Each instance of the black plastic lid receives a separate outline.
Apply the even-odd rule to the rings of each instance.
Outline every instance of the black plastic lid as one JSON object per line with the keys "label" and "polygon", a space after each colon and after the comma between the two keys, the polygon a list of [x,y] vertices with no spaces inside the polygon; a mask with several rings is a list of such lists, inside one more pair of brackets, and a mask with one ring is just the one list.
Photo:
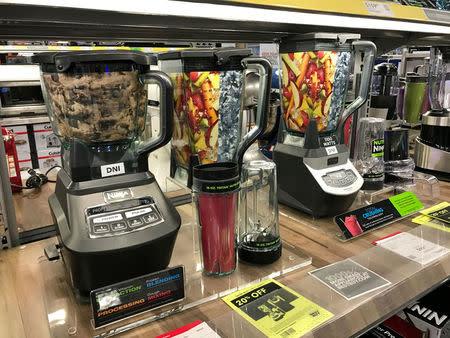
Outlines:
{"label": "black plastic lid", "polygon": [[394,65],[396,64],[388,63],[379,63],[381,64],[377,64],[374,68],[374,74],[377,75],[389,75],[393,76],[397,75],[397,67]]}
{"label": "black plastic lid", "polygon": [[46,71],[66,72],[73,64],[80,63],[94,63],[117,62],[131,62],[140,65],[148,66],[151,65],[157,65],[157,57],[138,51],[114,50],[107,50],[105,51],[86,51],[64,52],[55,52],[35,54],[32,58],[32,62],[41,64]]}
{"label": "black plastic lid", "polygon": [[195,166],[193,169],[193,190],[199,192],[220,193],[233,191],[239,187],[239,168],[237,163],[231,162],[221,162],[215,163]]}
{"label": "black plastic lid", "polygon": [[219,49],[188,49],[168,52],[159,54],[158,60],[162,61],[167,60],[183,60],[185,72],[196,71],[232,70],[234,69],[238,70],[242,69],[241,60],[252,55],[252,51],[250,49],[240,48],[221,48]]}
{"label": "black plastic lid", "polygon": [[428,78],[427,76],[424,76],[412,74],[408,74],[406,77],[406,82],[418,82],[422,83],[427,82]]}

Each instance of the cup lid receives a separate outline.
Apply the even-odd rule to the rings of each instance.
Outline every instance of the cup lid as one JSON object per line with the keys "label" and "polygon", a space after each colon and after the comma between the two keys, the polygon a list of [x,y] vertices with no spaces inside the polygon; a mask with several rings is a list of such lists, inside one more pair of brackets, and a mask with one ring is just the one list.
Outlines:
{"label": "cup lid", "polygon": [[237,163],[231,162],[221,162],[217,163],[214,163],[195,166],[193,169],[193,179],[212,181],[228,180],[239,176],[239,171]]}
{"label": "cup lid", "polygon": [[196,166],[193,169],[193,190],[197,192],[217,194],[233,192],[239,188],[239,168],[237,163],[231,162],[221,162],[217,163],[214,163]]}

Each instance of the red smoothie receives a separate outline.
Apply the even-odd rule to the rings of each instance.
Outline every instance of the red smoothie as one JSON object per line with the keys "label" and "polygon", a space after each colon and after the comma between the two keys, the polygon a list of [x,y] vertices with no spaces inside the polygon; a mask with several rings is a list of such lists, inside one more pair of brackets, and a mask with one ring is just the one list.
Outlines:
{"label": "red smoothie", "polygon": [[198,197],[199,219],[201,227],[201,239],[203,262],[203,268],[206,273],[217,274],[221,275],[230,273],[235,270],[236,262],[235,227],[236,201],[237,192],[230,192],[232,193],[216,194],[199,193]]}

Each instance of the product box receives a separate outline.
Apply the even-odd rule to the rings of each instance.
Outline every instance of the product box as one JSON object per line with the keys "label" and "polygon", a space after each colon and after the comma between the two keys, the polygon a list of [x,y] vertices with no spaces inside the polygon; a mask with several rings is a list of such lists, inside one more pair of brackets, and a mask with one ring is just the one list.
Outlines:
{"label": "product box", "polygon": [[446,283],[410,306],[403,311],[406,318],[409,321],[419,329],[423,331],[429,332],[429,338],[450,338],[450,283]]}
{"label": "product box", "polygon": [[19,167],[21,171],[26,171],[32,168],[32,160],[31,155],[30,142],[27,131],[27,125],[14,125],[12,126],[6,126],[6,129],[10,130],[14,135],[15,142],[18,155]]}
{"label": "product box", "polygon": [[39,154],[40,151],[46,151],[55,149],[59,149],[61,145],[58,138],[53,131],[50,123],[41,123],[39,124],[34,124],[33,127],[35,142],[36,146],[36,150]]}
{"label": "product box", "polygon": [[52,167],[56,165],[60,165],[61,167],[61,153],[60,148],[56,148],[56,149],[45,150],[39,151],[37,152],[39,167],[40,168],[42,172],[44,172]]}
{"label": "product box", "polygon": [[420,338],[424,337],[424,332],[423,332],[412,325],[398,316],[394,315],[383,323],[378,325],[366,333],[360,336],[362,338],[382,338],[386,337],[391,338]]}

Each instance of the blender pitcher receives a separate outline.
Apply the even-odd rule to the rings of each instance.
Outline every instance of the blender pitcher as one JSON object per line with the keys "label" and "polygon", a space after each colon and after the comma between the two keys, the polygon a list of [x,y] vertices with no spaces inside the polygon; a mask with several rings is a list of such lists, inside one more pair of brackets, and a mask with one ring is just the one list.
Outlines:
{"label": "blender pitcher", "polygon": [[[361,36],[357,34],[311,33],[294,39],[283,41],[280,45],[280,53],[282,69],[280,80],[282,107],[284,122],[287,132],[294,135],[303,136],[311,119],[316,119],[317,127],[320,135],[337,134],[342,143],[344,123],[367,99],[376,48],[371,41],[357,41]],[[349,105],[344,109],[347,86],[355,53],[359,51],[365,52],[359,96]]]}
{"label": "blender pitcher", "polygon": [[[151,64],[156,64],[156,58],[140,52],[128,51],[91,51],[87,52],[66,52],[44,53],[35,56],[33,60],[41,64],[41,85],[52,127],[62,144],[62,159],[63,167],[73,180],[77,182],[148,170],[147,154],[162,146],[170,141],[173,125],[173,115],[167,113],[167,107],[172,104],[172,86],[169,77],[162,72],[149,70]],[[161,86],[161,123],[159,136],[148,140],[141,139],[146,124],[147,110],[147,92],[145,84],[156,82]],[[115,163],[114,167],[107,166]]]}
{"label": "blender pitcher", "polygon": [[[251,56],[251,49],[224,48],[222,49],[197,49],[169,52],[159,55],[160,68],[171,76],[174,86],[174,102],[175,108],[174,125],[174,135],[172,141],[172,147],[175,158],[177,169],[188,171],[191,155],[197,155],[201,164],[231,161],[241,163],[245,151],[265,128],[271,83],[272,67],[266,59]],[[256,70],[259,74],[258,108],[255,126],[241,138],[242,112],[242,100],[245,83],[245,72],[248,69]],[[182,180],[186,179],[186,174]]]}

